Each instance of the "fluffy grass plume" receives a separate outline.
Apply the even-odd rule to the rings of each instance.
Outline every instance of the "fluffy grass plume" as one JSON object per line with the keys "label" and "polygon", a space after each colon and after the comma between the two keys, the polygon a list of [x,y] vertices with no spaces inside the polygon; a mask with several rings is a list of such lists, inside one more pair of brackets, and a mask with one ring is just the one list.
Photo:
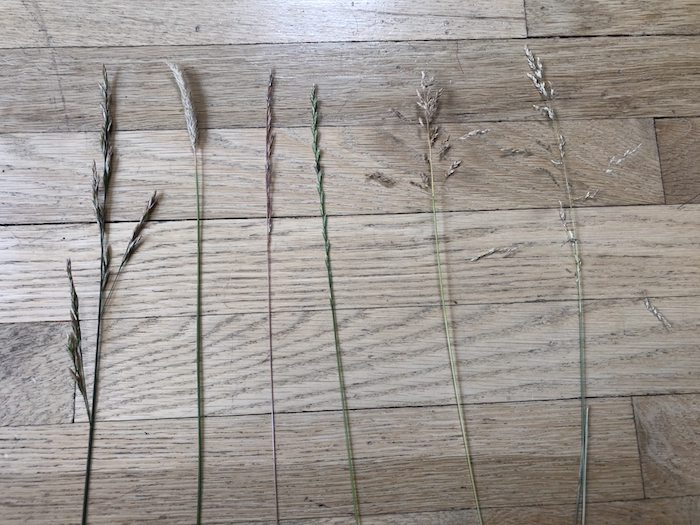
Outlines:
{"label": "fluffy grass plume", "polygon": [[565,152],[566,141],[559,129],[559,123],[555,109],[555,94],[553,86],[545,77],[540,57],[534,55],[526,45],[524,49],[531,72],[527,74],[539,93],[542,101],[541,105],[533,105],[534,109],[550,122],[558,152],[558,159],[552,159],[552,163],[562,172],[565,185],[568,214],[560,200],[559,205],[559,215],[565,230],[574,263],[575,277],[577,288],[577,298],[579,341],[581,417],[581,442],[580,463],[574,524],[578,524],[581,514],[581,524],[585,525],[586,487],[586,472],[588,437],[588,409],[586,402],[585,334],[584,328],[582,277],[580,252],[571,183],[568,174]]}
{"label": "fluffy grass plume", "polygon": [[[434,120],[439,104],[439,98],[442,90],[435,87],[435,79],[422,72],[420,86],[417,92],[418,100],[417,104],[422,111],[422,115],[419,119],[419,123],[426,132],[427,138],[427,160],[429,168],[429,176],[422,175],[423,183],[420,187],[430,186],[435,245],[438,274],[440,298],[452,378],[459,416],[460,427],[469,473],[470,483],[472,487],[479,524],[483,525],[483,521],[480,507],[471,459],[465,420],[463,410],[455,355],[452,345],[444,289],[444,283],[441,259],[435,195],[434,157],[440,157],[449,147],[449,136],[440,146],[437,153],[434,152],[434,146],[440,133],[439,127],[435,124]],[[459,165],[459,161],[456,161],[445,174],[445,178],[451,176]]]}
{"label": "fluffy grass plume", "polygon": [[311,126],[312,136],[312,146],[314,157],[314,168],[317,178],[317,184],[322,222],[322,235],[324,240],[325,258],[329,288],[330,305],[332,317],[334,340],[343,416],[345,438],[352,491],[354,516],[356,525],[361,525],[356,479],[354,467],[345,388],[339,339],[330,256],[330,243],[327,228],[327,216],[325,208],[325,196],[323,188],[323,172],[320,164],[321,152],[319,145],[318,124],[319,113],[316,88],[314,84],[310,98],[312,109],[312,122]]}
{"label": "fluffy grass plume", "polygon": [[166,63],[171,70],[180,93],[186,125],[192,151],[195,176],[197,248],[197,286],[196,309],[196,368],[198,428],[198,473],[196,523],[201,525],[203,473],[203,417],[202,364],[202,247],[201,208],[200,188],[197,153],[198,137],[197,121],[190,90],[182,70],[174,63],[166,61]]}

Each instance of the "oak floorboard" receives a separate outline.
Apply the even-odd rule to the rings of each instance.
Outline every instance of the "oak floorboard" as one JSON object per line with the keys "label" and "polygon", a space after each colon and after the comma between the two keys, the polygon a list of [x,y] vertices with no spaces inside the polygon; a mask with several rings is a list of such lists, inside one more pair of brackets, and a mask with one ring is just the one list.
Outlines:
{"label": "oak floorboard", "polygon": [[700,396],[695,395],[635,397],[633,402],[637,427],[646,495],[650,498],[685,495],[697,496],[700,492]]}
{"label": "oak floorboard", "polygon": [[[350,411],[354,450],[362,508],[368,515],[401,512],[441,511],[472,506],[455,407],[435,407],[360,411]],[[467,409],[476,473],[485,507],[539,504],[574,504],[579,440],[579,403],[575,400],[476,406]],[[160,516],[175,524],[191,520],[196,484],[196,418],[98,423],[90,521],[98,523],[125,523],[135,519],[148,521]],[[6,520],[35,519],[47,506],[56,510],[56,522],[65,522],[78,501],[86,424],[1,428],[0,434],[5,461],[0,465],[4,489],[1,502]],[[337,412],[279,414],[277,429],[281,515],[287,519],[346,516],[351,505],[341,414]],[[272,518],[269,415],[210,418],[205,421],[205,494],[207,523],[264,521]],[[590,501],[640,499],[641,483],[631,405],[628,398],[591,400],[591,430],[598,438],[590,447]]]}
{"label": "oak floorboard", "polygon": [[656,119],[657,139],[662,170],[663,184],[666,204],[682,204],[697,203],[700,199],[700,171],[698,167],[700,160],[700,118],[681,118],[677,119]]}
{"label": "oak floorboard", "polygon": [[[189,79],[201,129],[264,127],[265,121],[265,97],[269,70],[274,69],[277,79],[274,98],[275,119],[278,127],[309,126],[311,117],[308,99],[313,84],[317,84],[322,126],[378,125],[396,120],[392,108],[409,117],[416,117],[415,89],[419,86],[422,71],[429,70],[444,88],[438,121],[452,123],[534,119],[532,106],[540,97],[527,78],[528,68],[522,39],[489,41],[473,40],[449,42],[432,41],[222,46],[166,46],[8,50],[0,67],[0,90],[11,104],[5,107],[0,132],[98,131],[100,126],[99,91],[103,63],[112,76],[115,126],[120,130],[173,130],[185,128],[178,93],[165,59],[180,63]],[[531,50],[542,57],[547,73],[558,94],[557,108],[560,119],[625,118],[692,116],[700,115],[700,47],[697,36],[675,37],[584,38],[530,40]],[[359,82],[353,71],[367,71]]]}
{"label": "oak floorboard", "polygon": [[627,2],[623,0],[607,0],[603,2],[578,2],[574,0],[525,0],[525,4],[529,37],[553,37],[627,35],[697,35],[700,31],[700,11],[697,0],[675,0],[671,2],[660,0],[653,0],[642,2]]}
{"label": "oak floorboard", "polygon": [[[578,336],[575,301],[528,304],[464,305],[451,307],[451,320],[463,401],[467,404],[576,398],[579,394]],[[627,300],[589,301],[585,303],[587,392],[592,397],[684,393],[699,393],[700,362],[697,339],[697,300],[690,298],[651,300],[672,324],[668,330],[647,310],[641,297]],[[338,313],[348,407],[358,409],[453,404],[454,398],[439,306],[344,310]],[[101,420],[120,420],[192,417],[196,416],[194,317],[160,317],[156,318],[111,320],[104,324],[101,370],[99,415]],[[205,412],[209,417],[268,413],[271,407],[266,313],[205,316],[203,322]],[[336,410],[340,401],[329,311],[273,313],[273,354],[276,412]],[[49,332],[53,343],[42,354],[42,372],[54,381],[33,383],[27,373],[14,373],[2,386],[15,395],[7,409],[14,415],[2,423],[11,426],[39,424],[43,412],[64,415],[51,422],[64,422],[72,415],[73,391],[67,371],[70,361],[63,348],[67,325],[46,324],[4,325],[36,339]],[[84,322],[84,350],[89,390],[91,386],[95,322]],[[86,421],[82,400],[77,398],[76,421]]]}
{"label": "oak floorboard", "polygon": [[39,425],[69,423],[73,421],[74,384],[68,373],[70,358],[65,350],[67,333],[69,329],[68,323],[29,323],[25,324],[0,324],[0,340],[2,344],[0,351],[0,426]]}
{"label": "oak floorboard", "polygon": [[[556,206],[559,200],[566,200],[563,178],[551,163],[553,135],[545,121],[443,125],[443,136],[452,136],[449,154],[439,162],[438,198],[441,211],[489,210]],[[421,127],[396,122],[378,127],[325,128],[320,132],[328,213],[334,215],[430,212],[430,195],[414,185],[426,169],[423,154],[427,148]],[[0,134],[0,156],[4,172],[0,180],[0,216],[5,224],[94,222],[91,195],[91,163],[99,154],[99,136],[95,133]],[[652,119],[615,119],[563,121],[560,131],[566,136],[569,178],[579,207],[665,203]],[[115,152],[110,201],[111,221],[129,221],[139,217],[150,192],[158,190],[162,201],[153,218],[168,221],[196,218],[191,152],[181,146],[188,142],[184,131],[117,132],[114,141]],[[202,171],[205,219],[266,217],[264,179],[264,130],[245,130],[210,130],[203,136]],[[287,128],[275,130],[272,201],[275,217],[315,216],[319,213],[309,129]],[[640,146],[608,174],[610,159]],[[463,161],[455,174],[445,182],[442,176],[456,159]],[[489,129],[487,134],[465,137],[474,128]],[[583,199],[588,192],[596,198]]]}
{"label": "oak floorboard", "polygon": [[[438,216],[449,303],[457,304],[573,300],[577,296],[569,248],[557,209],[464,213],[445,213]],[[697,296],[700,270],[697,255],[700,209],[690,205],[683,208],[658,206],[588,208],[576,210],[584,269],[584,298],[591,299]],[[338,309],[439,305],[431,214],[405,214],[401,215],[331,217],[328,226]],[[70,256],[84,320],[95,318],[99,252],[96,225],[60,225],[14,226],[0,229],[0,260],[10,270],[0,276],[2,322],[68,320],[69,294],[65,276],[65,260]],[[191,315],[195,311],[196,259],[194,220],[150,223],[144,233],[144,240],[117,284],[107,316],[115,317]],[[266,288],[265,224],[263,219],[220,221],[204,221],[203,311],[207,314],[267,311],[266,296],[259,291]],[[272,306],[274,311],[316,310],[329,308],[320,218],[276,220],[272,243]],[[119,260],[133,225],[123,222],[112,226],[113,258]],[[482,256],[491,249],[513,249],[509,252]]]}
{"label": "oak floorboard", "polygon": [[252,2],[222,4],[213,0],[201,0],[195,3],[184,3],[173,0],[166,0],[152,6],[133,2],[114,3],[104,0],[94,1],[87,5],[64,0],[60,1],[37,0],[29,4],[15,0],[4,1],[4,16],[0,17],[0,48],[47,46],[60,47],[85,46],[97,47],[132,46],[182,45],[188,46],[304,42],[399,40],[525,38],[525,22],[522,0],[478,0],[465,4],[457,0],[443,0],[424,5],[407,0],[392,0],[379,3],[363,0],[333,3],[310,0],[268,3]]}

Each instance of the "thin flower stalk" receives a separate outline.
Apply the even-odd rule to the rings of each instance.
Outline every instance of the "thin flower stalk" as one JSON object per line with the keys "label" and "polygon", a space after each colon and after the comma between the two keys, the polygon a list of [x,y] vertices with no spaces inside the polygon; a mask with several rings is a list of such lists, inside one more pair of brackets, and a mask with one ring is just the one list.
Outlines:
{"label": "thin flower stalk", "polygon": [[271,198],[272,172],[271,156],[274,137],[272,131],[272,98],[274,77],[271,71],[269,76],[266,100],[266,138],[265,161],[266,209],[266,229],[267,233],[266,240],[267,280],[269,355],[268,354],[269,365],[270,387],[272,462],[273,466],[273,482],[275,513],[275,521],[277,525],[280,523],[279,512],[278,484],[277,469],[274,393],[273,358],[272,306],[271,273],[272,204]]}
{"label": "thin flower stalk", "polygon": [[196,521],[197,525],[201,525],[203,476],[203,411],[202,344],[202,236],[200,187],[197,151],[198,134],[197,121],[189,86],[181,69],[173,62],[165,61],[172,72],[180,93],[188,135],[192,151],[195,176],[196,202],[197,258],[196,335],[196,368],[198,428],[198,475]]}
{"label": "thin flower stalk", "polygon": [[112,144],[111,93],[106,69],[103,65],[103,81],[100,86],[102,97],[101,107],[102,115],[102,125],[100,139],[102,155],[102,175],[98,173],[97,165],[93,161],[92,172],[92,200],[100,235],[100,287],[99,291],[92,398],[92,407],[89,406],[84,371],[79,369],[83,366],[82,359],[81,340],[78,310],[78,299],[73,280],[70,259],[67,265],[67,270],[71,292],[71,316],[72,332],[69,336],[68,349],[74,363],[74,369],[70,371],[84,397],[89,423],[89,434],[81,524],[86,525],[88,514],[89,494],[99,389],[99,377],[103,321],[109,299],[122,271],[140,244],[142,232],[158,202],[156,192],[149,200],[145,211],[135,229],[131,240],[126,248],[118,271],[112,280],[110,291],[106,292],[110,277],[111,247],[108,241],[108,231],[107,226],[110,183],[112,176]]}
{"label": "thin flower stalk", "polygon": [[327,228],[327,216],[325,206],[325,196],[323,188],[323,172],[320,164],[321,152],[319,147],[318,124],[319,113],[316,86],[314,85],[311,92],[312,120],[311,128],[312,134],[312,146],[314,157],[314,168],[317,178],[317,188],[320,206],[320,213],[322,220],[322,233],[325,251],[325,262],[329,287],[329,296],[333,327],[336,357],[343,417],[345,438],[352,492],[354,516],[356,525],[361,524],[357,487],[354,466],[345,387],[340,348],[338,326],[336,312],[330,254],[330,243]]}
{"label": "thin flower stalk", "polygon": [[[585,506],[587,449],[588,444],[586,394],[585,341],[583,306],[582,271],[582,263],[580,255],[580,245],[577,233],[577,224],[575,220],[574,201],[572,189],[568,173],[565,152],[566,142],[559,129],[559,123],[555,109],[555,93],[551,82],[547,81],[544,75],[542,63],[539,57],[534,55],[526,45],[524,49],[531,72],[527,74],[541,96],[544,106],[533,105],[536,111],[547,118],[551,124],[558,150],[558,159],[551,162],[562,171],[566,190],[569,216],[567,216],[560,201],[560,217],[567,234],[567,241],[570,245],[575,268],[575,277],[577,288],[577,300],[579,339],[580,387],[581,409],[581,444],[580,461],[574,525],[578,524],[581,505]],[[583,514],[581,524],[585,525],[585,514]]]}
{"label": "thin flower stalk", "polygon": [[477,491],[470,452],[459,383],[455,353],[452,345],[445,297],[444,282],[441,259],[435,193],[433,146],[439,134],[439,128],[434,123],[434,118],[437,111],[441,89],[435,89],[435,80],[422,72],[420,89],[417,90],[418,100],[417,104],[424,113],[418,123],[425,129],[427,136],[429,179],[427,183],[430,187],[434,234],[439,286],[441,305],[453,384],[459,417],[460,427],[474,500],[479,524],[483,525],[483,521]]}
{"label": "thin flower stalk", "polygon": [[[82,525],[87,525],[90,483],[99,389],[99,368],[101,353],[101,343],[102,323],[105,305],[105,290],[109,277],[109,268],[111,249],[107,241],[107,206],[111,179],[112,149],[111,143],[112,133],[111,102],[111,93],[106,69],[103,65],[103,81],[100,86],[102,97],[101,107],[102,113],[102,124],[100,142],[103,160],[103,167],[101,179],[98,175],[96,164],[93,162],[92,196],[96,219],[100,233],[100,287],[98,299],[98,307],[96,341],[94,364],[92,400],[92,408],[90,422],[82,514]],[[102,195],[100,201],[100,185]]]}

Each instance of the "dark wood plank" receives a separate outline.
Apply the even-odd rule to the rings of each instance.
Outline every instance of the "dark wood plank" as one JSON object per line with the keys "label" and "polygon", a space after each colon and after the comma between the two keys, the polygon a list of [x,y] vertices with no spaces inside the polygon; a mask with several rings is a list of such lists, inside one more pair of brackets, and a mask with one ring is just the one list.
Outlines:
{"label": "dark wood plank", "polygon": [[700,201],[700,118],[674,118],[672,119],[656,119],[657,136],[666,203],[671,204],[679,204],[696,203]]}
{"label": "dark wood plank", "polygon": [[697,35],[700,31],[700,6],[696,0],[675,0],[671,2],[662,0],[647,0],[643,2],[628,2],[624,0],[607,0],[603,2],[582,2],[575,0],[525,0],[529,37],[590,36],[625,35]]}
{"label": "dark wood plank", "polygon": [[73,418],[74,396],[74,383],[68,371],[71,364],[70,358],[65,350],[66,336],[70,328],[68,323],[42,323],[4,324],[0,323],[0,340],[2,344],[0,348],[0,426],[39,425],[69,423]]}
{"label": "dark wood plank", "polygon": [[686,495],[697,495],[700,491],[700,395],[684,395],[679,396],[637,397],[633,399],[635,412],[644,479],[646,497],[658,497]]}

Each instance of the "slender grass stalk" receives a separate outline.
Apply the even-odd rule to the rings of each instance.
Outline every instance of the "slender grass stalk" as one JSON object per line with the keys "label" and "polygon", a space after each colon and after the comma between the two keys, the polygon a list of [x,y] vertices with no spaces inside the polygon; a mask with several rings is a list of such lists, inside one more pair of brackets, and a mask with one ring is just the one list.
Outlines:
{"label": "slender grass stalk", "polygon": [[203,399],[202,340],[202,237],[200,188],[197,149],[198,130],[196,116],[193,106],[191,92],[181,69],[174,63],[166,62],[173,75],[180,92],[186,125],[192,150],[195,176],[196,200],[197,259],[196,336],[197,411],[198,415],[198,473],[196,523],[201,525],[203,476]]}
{"label": "slender grass stalk", "polygon": [[421,89],[417,90],[419,107],[423,110],[423,117],[418,121],[426,130],[427,136],[429,175],[434,233],[436,258],[437,262],[440,297],[453,385],[459,416],[460,427],[469,473],[470,482],[472,487],[479,524],[484,525],[480,507],[472,464],[462,403],[455,355],[452,345],[445,298],[444,283],[441,259],[435,195],[433,151],[433,146],[439,134],[439,129],[433,122],[438,106],[441,90],[434,90],[435,79],[426,76],[423,71],[421,81]]}
{"label": "slender grass stalk", "polygon": [[343,417],[344,430],[353,500],[354,518],[357,525],[361,524],[356,480],[354,466],[345,387],[340,348],[338,326],[336,312],[330,254],[330,243],[327,230],[327,216],[325,208],[325,196],[323,188],[323,173],[320,163],[321,151],[319,147],[318,132],[318,101],[316,93],[316,85],[314,85],[311,92],[312,120],[311,130],[313,139],[312,146],[314,157],[314,167],[317,177],[317,190],[319,195],[320,211],[322,222],[322,232],[325,250],[325,261],[329,286],[329,298],[332,317],[334,338]]}
{"label": "slender grass stalk", "polygon": [[279,512],[278,483],[277,472],[274,392],[273,357],[273,342],[271,296],[271,245],[272,223],[272,205],[271,196],[272,174],[271,156],[274,137],[272,131],[272,96],[274,76],[270,71],[266,100],[266,139],[265,162],[266,206],[266,223],[267,227],[266,246],[267,270],[268,319],[269,351],[270,398],[271,416],[271,435],[275,513],[275,521],[277,525],[280,523]]}
{"label": "slender grass stalk", "polygon": [[88,445],[82,514],[82,525],[87,524],[91,470],[98,403],[99,381],[99,368],[101,353],[101,345],[102,323],[105,307],[105,290],[109,277],[109,267],[111,250],[107,240],[107,211],[111,174],[112,148],[111,144],[112,132],[111,105],[111,94],[106,69],[103,65],[103,82],[100,87],[102,95],[101,107],[103,119],[100,144],[103,157],[103,170],[101,179],[102,191],[102,199],[100,203],[100,181],[95,163],[93,163],[92,195],[96,218],[100,232],[100,248],[101,252],[100,275],[100,287],[98,301],[97,327],[94,364],[92,400],[92,410],[90,419]]}
{"label": "slender grass stalk", "polygon": [[71,320],[72,332],[68,337],[67,351],[72,357],[74,368],[69,371],[76,382],[84,400],[89,422],[89,432],[81,524],[86,525],[88,515],[89,493],[98,401],[102,330],[103,321],[109,299],[121,273],[141,242],[141,234],[158,203],[157,192],[149,199],[146,209],[137,225],[123,255],[119,270],[112,280],[110,291],[106,293],[107,285],[110,279],[110,270],[111,248],[108,242],[108,232],[107,228],[108,216],[109,192],[111,179],[112,141],[111,95],[106,69],[103,65],[103,81],[100,87],[102,95],[101,110],[103,116],[100,141],[103,160],[102,175],[98,174],[97,164],[93,161],[92,172],[92,200],[100,235],[100,287],[99,291],[92,398],[92,408],[89,407],[82,353],[82,340],[79,315],[79,302],[73,279],[71,263],[69,259],[66,267],[71,293]]}
{"label": "slender grass stalk", "polygon": [[[565,157],[565,140],[559,129],[559,124],[555,108],[555,96],[552,84],[545,79],[540,58],[536,56],[525,46],[525,52],[531,71],[528,75],[546,105],[542,106],[534,105],[535,109],[550,121],[559,153],[559,159],[551,161],[562,171],[565,184],[569,215],[568,220],[560,201],[560,217],[566,230],[575,266],[575,277],[577,288],[577,308],[578,312],[579,344],[581,416],[581,451],[574,525],[578,524],[581,504],[585,506],[586,482],[586,455],[588,439],[587,430],[585,345],[584,319],[583,312],[582,263],[580,255],[580,245],[577,233],[577,223],[575,219],[574,200]],[[585,514],[581,523],[585,525]]]}

